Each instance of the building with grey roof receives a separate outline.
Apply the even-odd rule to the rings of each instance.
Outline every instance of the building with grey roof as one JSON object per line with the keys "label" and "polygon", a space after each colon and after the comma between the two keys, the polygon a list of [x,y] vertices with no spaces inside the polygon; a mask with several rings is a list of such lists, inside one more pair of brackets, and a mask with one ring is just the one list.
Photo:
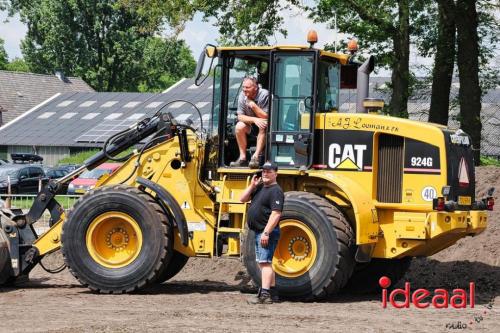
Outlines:
{"label": "building with grey roof", "polygon": [[87,92],[94,91],[86,82],[79,78],[75,77],[65,77],[60,71],[55,75],[46,75],[20,72],[4,71],[0,71],[0,126],[4,125],[36,106],[57,93],[74,92],[78,91]]}
{"label": "building with grey roof", "polygon": [[[174,116],[178,122],[192,121],[194,127],[202,126],[207,129],[211,110],[213,87],[211,80],[207,80],[199,87],[195,85],[193,79],[183,79],[162,93],[110,93],[84,92],[55,94],[40,105],[0,128],[0,158],[8,156],[12,153],[36,153],[43,156],[47,165],[54,165],[60,159],[78,151],[101,148],[105,140],[113,134],[130,126],[144,117],[151,116],[161,108]],[[419,98],[411,98],[409,104],[409,111],[412,119],[426,121],[430,101],[426,93]],[[500,156],[500,145],[498,131],[490,131],[484,138],[483,154]],[[389,78],[372,78],[370,84],[370,96],[385,99],[387,103],[390,96],[384,87]],[[342,90],[340,96],[340,112],[354,112],[356,103],[356,90]],[[496,90],[488,93],[485,97],[493,103],[483,103],[483,115],[499,110],[497,95],[500,91]],[[229,100],[236,100],[240,82],[230,87]],[[201,117],[190,104],[178,100],[186,100],[196,105],[201,113]],[[458,127],[458,123],[452,118],[449,125]],[[489,130],[489,120],[485,120],[484,130]]]}
{"label": "building with grey roof", "polygon": [[[0,128],[0,157],[7,158],[13,153],[35,153],[44,157],[44,163],[48,165],[55,165],[61,158],[80,151],[101,148],[105,140],[113,134],[130,126],[145,117],[151,116],[168,103],[164,110],[171,113],[180,122],[193,121],[195,127],[199,127],[202,123],[207,126],[211,107],[213,86],[208,81],[200,87],[195,86],[193,80],[182,80],[163,93],[77,92],[55,94],[35,108],[27,112]],[[192,102],[200,110],[202,119],[191,105],[177,100],[182,99]]]}

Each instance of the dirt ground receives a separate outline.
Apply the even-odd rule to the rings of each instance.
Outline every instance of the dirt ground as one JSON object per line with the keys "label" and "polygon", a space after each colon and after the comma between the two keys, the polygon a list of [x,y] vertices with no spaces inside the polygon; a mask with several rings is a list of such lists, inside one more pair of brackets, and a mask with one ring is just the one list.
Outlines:
{"label": "dirt ground", "polygon": [[15,288],[0,289],[1,332],[156,332],[160,331],[197,332],[213,331],[242,332],[256,332],[266,330],[280,332],[306,331],[311,332],[331,332],[349,330],[353,332],[444,332],[477,331],[499,332],[500,312],[500,227],[498,191],[500,191],[500,168],[482,167],[477,169],[477,191],[480,196],[492,185],[498,189],[496,196],[497,207],[490,215],[489,228],[482,234],[474,238],[463,239],[453,246],[429,258],[415,259],[403,280],[411,282],[412,291],[420,287],[429,289],[446,288],[450,293],[455,288],[466,288],[471,280],[476,283],[476,306],[472,309],[417,309],[413,307],[401,310],[381,307],[381,294],[366,296],[339,295],[327,301],[313,303],[291,302],[261,306],[247,306],[246,299],[250,297],[251,285],[242,264],[237,260],[190,259],[184,270],[171,281],[132,295],[97,295],[80,286],[67,270],[52,276],[38,267],[32,272],[30,281]]}

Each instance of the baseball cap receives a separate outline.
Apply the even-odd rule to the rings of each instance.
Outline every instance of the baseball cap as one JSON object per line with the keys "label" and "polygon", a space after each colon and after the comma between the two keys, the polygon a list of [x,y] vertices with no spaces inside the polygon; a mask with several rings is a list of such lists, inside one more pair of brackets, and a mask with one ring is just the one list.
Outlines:
{"label": "baseball cap", "polygon": [[268,161],[262,165],[262,170],[272,170],[277,171],[278,169],[278,165],[269,161]]}

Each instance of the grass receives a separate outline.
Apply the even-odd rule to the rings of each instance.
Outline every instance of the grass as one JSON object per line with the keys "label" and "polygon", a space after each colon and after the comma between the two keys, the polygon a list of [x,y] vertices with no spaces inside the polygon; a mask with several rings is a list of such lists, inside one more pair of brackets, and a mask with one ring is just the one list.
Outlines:
{"label": "grass", "polygon": [[[58,165],[71,164],[75,164],[80,165],[84,163],[84,161],[101,151],[96,149],[97,150],[92,150],[80,152],[76,154],[71,155],[62,159],[58,161]],[[123,157],[129,154],[133,151],[134,147],[132,147],[117,155],[119,156],[117,157]]]}
{"label": "grass", "polygon": [[[23,209],[30,209],[33,203],[34,197],[15,197],[14,199],[13,197],[11,203],[12,207]],[[64,209],[66,209],[72,207],[78,198],[62,196],[56,196],[56,201],[58,201],[60,205],[62,205]]]}
{"label": "grass", "polygon": [[486,156],[481,156],[480,161],[481,165],[484,166],[495,166],[500,167],[500,161],[498,158]]}
{"label": "grass", "polygon": [[75,154],[69,156],[62,159],[58,161],[58,165],[69,164],[83,164],[84,161],[99,152],[101,150],[88,150],[90,151],[85,151]]}

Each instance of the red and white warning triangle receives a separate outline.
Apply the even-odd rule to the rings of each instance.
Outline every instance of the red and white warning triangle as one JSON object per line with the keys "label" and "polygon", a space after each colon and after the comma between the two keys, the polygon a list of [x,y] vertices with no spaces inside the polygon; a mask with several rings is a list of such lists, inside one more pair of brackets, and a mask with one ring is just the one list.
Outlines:
{"label": "red and white warning triangle", "polygon": [[458,174],[459,182],[460,187],[468,187],[469,185],[469,178],[467,162],[463,156],[460,161]]}

